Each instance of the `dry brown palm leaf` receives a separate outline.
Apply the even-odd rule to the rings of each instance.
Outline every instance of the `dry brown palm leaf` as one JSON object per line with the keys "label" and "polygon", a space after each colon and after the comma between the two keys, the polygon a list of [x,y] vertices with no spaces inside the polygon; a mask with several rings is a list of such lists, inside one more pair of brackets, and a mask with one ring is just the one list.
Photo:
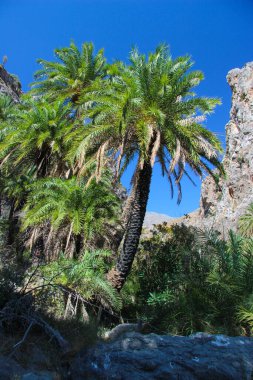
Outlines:
{"label": "dry brown palm leaf", "polygon": [[200,123],[206,120],[206,116],[204,115],[199,115],[201,116],[190,117],[188,118],[182,119],[177,123],[181,126],[188,126],[193,124],[194,123]]}
{"label": "dry brown palm leaf", "polygon": [[181,145],[179,139],[176,139],[176,149],[171,161],[169,171],[171,173],[173,172],[180,159],[181,153]]}
{"label": "dry brown palm leaf", "polygon": [[151,157],[150,161],[152,168],[154,165],[157,154],[158,151],[160,147],[161,139],[161,135],[160,131],[156,131],[156,137],[153,147],[151,155]]}
{"label": "dry brown palm leaf", "polygon": [[216,150],[213,147],[211,143],[201,136],[198,136],[197,140],[198,140],[199,149],[204,151],[206,156],[208,159],[213,158],[217,158],[218,155]]}
{"label": "dry brown palm leaf", "polygon": [[104,157],[105,151],[109,143],[109,140],[108,140],[102,144],[99,148],[97,154],[97,162],[96,171],[95,175],[97,183],[100,180],[101,176],[102,169],[103,167]]}

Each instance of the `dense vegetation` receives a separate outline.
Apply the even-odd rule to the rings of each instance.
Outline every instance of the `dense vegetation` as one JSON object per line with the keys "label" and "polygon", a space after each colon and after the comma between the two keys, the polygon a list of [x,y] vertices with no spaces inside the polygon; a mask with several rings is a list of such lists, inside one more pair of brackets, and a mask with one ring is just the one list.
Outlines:
{"label": "dense vegetation", "polygon": [[[235,234],[231,231],[227,241],[221,240],[218,233],[213,231],[203,232],[192,227],[180,226],[167,227],[166,225],[160,225],[154,229],[151,236],[142,240],[137,260],[127,285],[126,294],[127,299],[125,312],[130,318],[135,315],[154,326],[160,331],[178,334],[187,334],[197,331],[204,331],[214,333],[223,333],[233,335],[250,334],[253,327],[253,239],[240,236]],[[129,297],[131,293],[135,294],[134,298]]]}
{"label": "dense vegetation", "polygon": [[[72,42],[70,47],[55,50],[57,62],[39,61],[43,68],[35,74],[35,80],[30,91],[22,96],[18,104],[5,94],[0,96],[0,193],[1,273],[0,294],[1,320],[7,325],[21,319],[22,324],[30,329],[31,319],[64,346],[66,342],[47,324],[47,320],[91,323],[95,320],[108,327],[123,320],[142,320],[148,322],[151,330],[179,333],[189,333],[197,330],[249,334],[253,326],[253,310],[252,207],[239,224],[243,236],[232,234],[227,242],[220,240],[215,232],[206,233],[184,227],[169,228],[161,225],[139,244],[154,164],[159,163],[163,175],[167,176],[173,196],[173,187],[177,185],[179,202],[182,196],[180,183],[183,175],[191,179],[192,173],[202,176],[204,172],[212,175],[215,181],[224,173],[219,159],[220,141],[201,124],[220,100],[194,96],[193,88],[204,78],[202,72],[190,70],[193,64],[188,56],[172,59],[166,46],[161,45],[146,58],[135,49],[130,52],[130,64],[119,62],[108,64],[101,50],[95,55],[92,43],[84,43],[80,51]],[[132,161],[135,165],[130,196],[126,201],[120,182],[121,176]],[[218,168],[214,175],[212,167]]]}

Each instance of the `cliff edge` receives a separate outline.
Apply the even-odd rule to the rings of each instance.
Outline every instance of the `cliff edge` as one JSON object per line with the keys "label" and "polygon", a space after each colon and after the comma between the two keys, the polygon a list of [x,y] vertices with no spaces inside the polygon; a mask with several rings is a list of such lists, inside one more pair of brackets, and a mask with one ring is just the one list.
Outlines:
{"label": "cliff edge", "polygon": [[190,213],[185,217],[173,219],[168,223],[169,225],[182,223],[203,229],[214,229],[220,232],[223,238],[226,238],[230,229],[236,231],[238,227],[238,220],[245,213],[249,206],[253,201],[253,62],[249,62],[241,69],[236,68],[230,71],[227,76],[227,81],[231,88],[232,92],[232,104],[230,112],[230,119],[226,126],[226,151],[223,159],[223,163],[226,174],[225,179],[220,179],[219,186],[216,185],[212,177],[208,176],[203,180],[201,188],[200,205],[199,209]]}
{"label": "cliff edge", "polygon": [[216,186],[212,178],[208,177],[202,182],[199,217],[196,223],[206,228],[213,228],[221,232],[224,237],[226,237],[229,229],[236,230],[240,216],[243,215],[249,206],[253,201],[253,62],[249,62],[241,69],[236,68],[230,71],[227,76],[227,81],[232,90],[232,104],[230,112],[230,120],[226,126],[226,150],[223,161],[224,167],[226,174],[226,178],[220,181],[220,188]]}
{"label": "cliff edge", "polygon": [[19,81],[15,76],[8,73],[3,66],[4,65],[0,65],[0,94],[3,94],[8,95],[17,103],[22,92],[21,89],[21,85]]}

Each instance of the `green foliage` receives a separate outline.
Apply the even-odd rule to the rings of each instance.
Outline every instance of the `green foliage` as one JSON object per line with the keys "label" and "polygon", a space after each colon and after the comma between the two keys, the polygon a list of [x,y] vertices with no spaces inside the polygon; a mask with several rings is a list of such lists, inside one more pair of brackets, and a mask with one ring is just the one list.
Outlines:
{"label": "green foliage", "polygon": [[69,179],[49,178],[35,182],[30,188],[30,193],[24,208],[23,227],[25,229],[30,226],[40,225],[46,221],[50,221],[51,226],[56,230],[63,227],[67,227],[70,236],[71,234],[78,235],[83,234],[85,241],[89,239],[95,234],[103,234],[110,223],[115,216],[119,208],[119,202],[117,198],[111,191],[110,185],[105,179],[98,184],[93,180],[88,186],[83,181],[79,181],[75,178]]}
{"label": "green foliage", "polygon": [[249,237],[253,236],[253,203],[251,203],[246,213],[240,218],[239,223],[239,227],[240,231],[243,236]]}
{"label": "green foliage", "polygon": [[73,121],[70,116],[71,110],[68,106],[64,105],[60,102],[50,104],[45,101],[30,100],[26,105],[18,111],[17,110],[15,120],[7,124],[2,132],[3,137],[0,146],[1,152],[0,157],[7,168],[17,168],[17,172],[25,174],[31,167],[35,167],[35,172],[38,177],[42,177],[48,175],[56,175],[60,176],[66,173],[69,168],[65,156],[70,143],[67,140],[67,136],[73,129]]}
{"label": "green foliage", "polygon": [[247,301],[239,308],[238,313],[238,320],[242,323],[248,325],[250,328],[252,332],[253,330],[253,296],[251,295]]}
{"label": "green foliage", "polygon": [[188,56],[173,59],[165,45],[161,45],[146,57],[133,48],[130,54],[130,66],[120,62],[108,67],[109,78],[103,81],[99,78],[81,93],[79,103],[83,105],[85,118],[91,121],[87,123],[84,133],[72,148],[72,154],[81,166],[85,165],[84,158],[96,155],[98,169],[101,165],[102,150],[114,155],[117,161],[117,174],[122,174],[134,157],[138,156],[138,169],[142,167],[144,161],[150,162],[153,167],[156,158],[161,166],[163,175],[168,176],[170,183],[174,179],[179,188],[179,199],[181,190],[180,183],[183,174],[188,175],[184,164],[188,163],[194,173],[202,176],[202,172],[207,172],[214,176],[209,168],[208,163],[216,166],[222,174],[223,170],[218,158],[218,154],[221,150],[221,145],[216,136],[201,125],[206,115],[210,113],[219,101],[218,99],[196,97],[192,90],[203,78],[203,74],[198,71],[189,71],[193,64]]}
{"label": "green foliage", "polygon": [[[25,218],[22,213],[24,228],[43,225],[41,223],[50,221],[51,227],[55,230],[60,228],[66,231],[65,238],[67,247],[72,234],[82,236],[86,241],[97,235],[105,237],[111,226],[111,222],[118,211],[119,201],[112,191],[112,186],[108,179],[111,174],[107,170],[103,170],[103,179],[97,184],[87,178],[80,177],[78,180],[74,173],[74,169],[67,158],[68,150],[73,143],[79,127],[75,125],[75,114],[70,104],[67,105],[58,100],[52,103],[42,98],[35,98],[27,95],[22,98],[22,103],[16,106],[13,114],[9,112],[10,117],[5,117],[5,121],[1,125],[0,156],[2,172],[1,171],[0,188],[1,192],[6,198],[8,204],[13,205],[11,210],[10,219],[11,223],[15,211],[19,211],[23,206],[25,213]],[[13,104],[5,97],[0,99],[0,109],[11,109],[13,113]],[[95,167],[91,161],[87,175],[91,175]],[[30,236],[34,235],[34,230],[30,228]]]}
{"label": "green foliage", "polygon": [[253,327],[252,320],[253,278],[253,240],[243,238],[231,232],[227,242],[220,239],[216,233],[206,233],[183,226],[176,226],[169,228],[161,226],[154,230],[152,236],[142,240],[137,261],[129,281],[135,283],[135,298],[131,301],[130,297],[126,298],[124,313],[128,317],[138,316],[148,321],[161,331],[180,334],[187,334],[197,331],[207,331],[213,333],[222,333],[233,334],[248,333],[249,329]]}
{"label": "green foliage", "polygon": [[7,95],[3,94],[0,94],[0,124],[2,125],[4,121],[6,121],[11,118],[12,118],[14,110],[14,103],[11,97]]}
{"label": "green foliage", "polygon": [[[205,172],[211,174],[217,182],[219,177],[210,170],[214,166],[219,169],[219,175],[224,173],[218,156],[222,146],[216,137],[201,124],[220,101],[216,99],[195,96],[193,89],[203,80],[203,72],[192,70],[193,63],[188,56],[173,59],[165,45],[161,45],[146,57],[135,49],[131,51],[129,64],[118,62],[107,66],[102,49],[95,54],[92,43],[84,43],[80,49],[72,42],[69,47],[55,49],[56,63],[40,59],[41,69],[35,75],[35,81],[30,92],[21,97],[19,105],[6,96],[0,96],[0,159],[1,171],[0,192],[9,208],[8,227],[15,225],[15,231],[21,226],[25,241],[42,231],[43,239],[49,242],[51,231],[55,241],[64,234],[65,252],[71,239],[78,245],[80,241],[90,244],[90,239],[108,236],[108,232],[117,221],[120,208],[119,201],[113,192],[112,173],[118,179],[136,156],[138,162],[133,180],[134,185],[138,179],[138,172],[146,161],[152,166],[158,161],[164,175],[168,177],[172,192],[174,183],[179,189],[179,201],[181,197],[181,179],[183,175],[189,176],[186,163],[196,175],[201,175]],[[198,330],[236,332],[251,325],[251,297],[253,290],[252,241],[231,234],[228,242],[221,241],[215,233],[209,236],[185,227],[175,227],[170,230],[163,226],[155,230],[151,238],[143,239],[132,276],[122,293],[126,317],[142,317],[163,330],[178,333],[187,333]],[[70,294],[70,303],[87,309],[101,306],[110,310],[121,310],[122,299],[105,278],[112,260],[107,251],[87,251],[81,256],[82,244],[79,244],[79,254],[73,259],[63,257],[40,267],[43,279],[42,287],[33,293],[41,310],[63,316],[68,310],[66,294]],[[13,291],[15,282],[4,280],[0,283],[0,305],[4,303],[8,293]],[[250,231],[248,220],[245,216],[243,227]],[[107,168],[112,162],[116,164],[113,172]]]}
{"label": "green foliage", "polygon": [[105,60],[102,49],[95,56],[94,51],[94,47],[92,43],[83,43],[80,51],[73,41],[69,47],[54,50],[58,62],[51,62],[41,59],[37,61],[44,67],[35,73],[35,77],[36,81],[33,85],[33,92],[36,94],[43,95],[52,99],[70,100],[72,103],[76,103],[83,88],[87,87],[94,80],[98,77],[105,77]]}
{"label": "green foliage", "polygon": [[51,263],[42,268],[43,275],[46,283],[54,284],[68,288],[82,296],[85,302],[91,302],[93,303],[97,302],[110,309],[120,310],[122,303],[121,298],[119,294],[106,279],[105,274],[109,267],[107,263],[111,253],[108,251],[97,250],[95,251],[85,251],[82,257],[78,260],[71,260],[63,257],[59,260]]}

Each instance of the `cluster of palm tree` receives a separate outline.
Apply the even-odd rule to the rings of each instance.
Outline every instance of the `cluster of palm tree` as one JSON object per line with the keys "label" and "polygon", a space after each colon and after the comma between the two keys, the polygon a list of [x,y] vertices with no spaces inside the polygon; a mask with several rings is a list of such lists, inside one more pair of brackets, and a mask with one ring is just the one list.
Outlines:
{"label": "cluster of palm tree", "polygon": [[191,180],[192,172],[200,176],[207,172],[217,179],[212,170],[215,166],[222,175],[223,169],[218,157],[222,147],[217,137],[203,126],[206,117],[220,101],[216,99],[196,96],[193,90],[203,78],[202,72],[192,70],[193,63],[188,55],[173,60],[166,45],[161,45],[146,57],[134,49],[130,53],[130,60],[128,64],[121,62],[107,63],[102,50],[95,53],[92,43],[84,43],[80,49],[72,42],[69,47],[55,50],[56,62],[51,62],[40,59],[41,70],[37,71],[32,88],[16,105],[7,97],[0,97],[1,128],[0,133],[1,189],[11,204],[11,216],[20,215],[23,230],[28,231],[31,246],[46,232],[46,245],[55,233],[64,235],[64,245],[61,250],[68,252],[70,241],[74,241],[74,254],[78,255],[84,243],[94,234],[106,235],[105,229],[110,229],[110,220],[118,218],[120,208],[118,198],[112,191],[131,162],[135,164],[133,172],[131,193],[125,205],[120,222],[124,231],[114,268],[108,274],[108,278],[117,290],[122,288],[130,271],[138,246],[147,205],[154,163],[160,163],[162,175],[167,177],[173,194],[173,186],[177,185],[179,202],[181,198],[181,180],[184,174]]}

